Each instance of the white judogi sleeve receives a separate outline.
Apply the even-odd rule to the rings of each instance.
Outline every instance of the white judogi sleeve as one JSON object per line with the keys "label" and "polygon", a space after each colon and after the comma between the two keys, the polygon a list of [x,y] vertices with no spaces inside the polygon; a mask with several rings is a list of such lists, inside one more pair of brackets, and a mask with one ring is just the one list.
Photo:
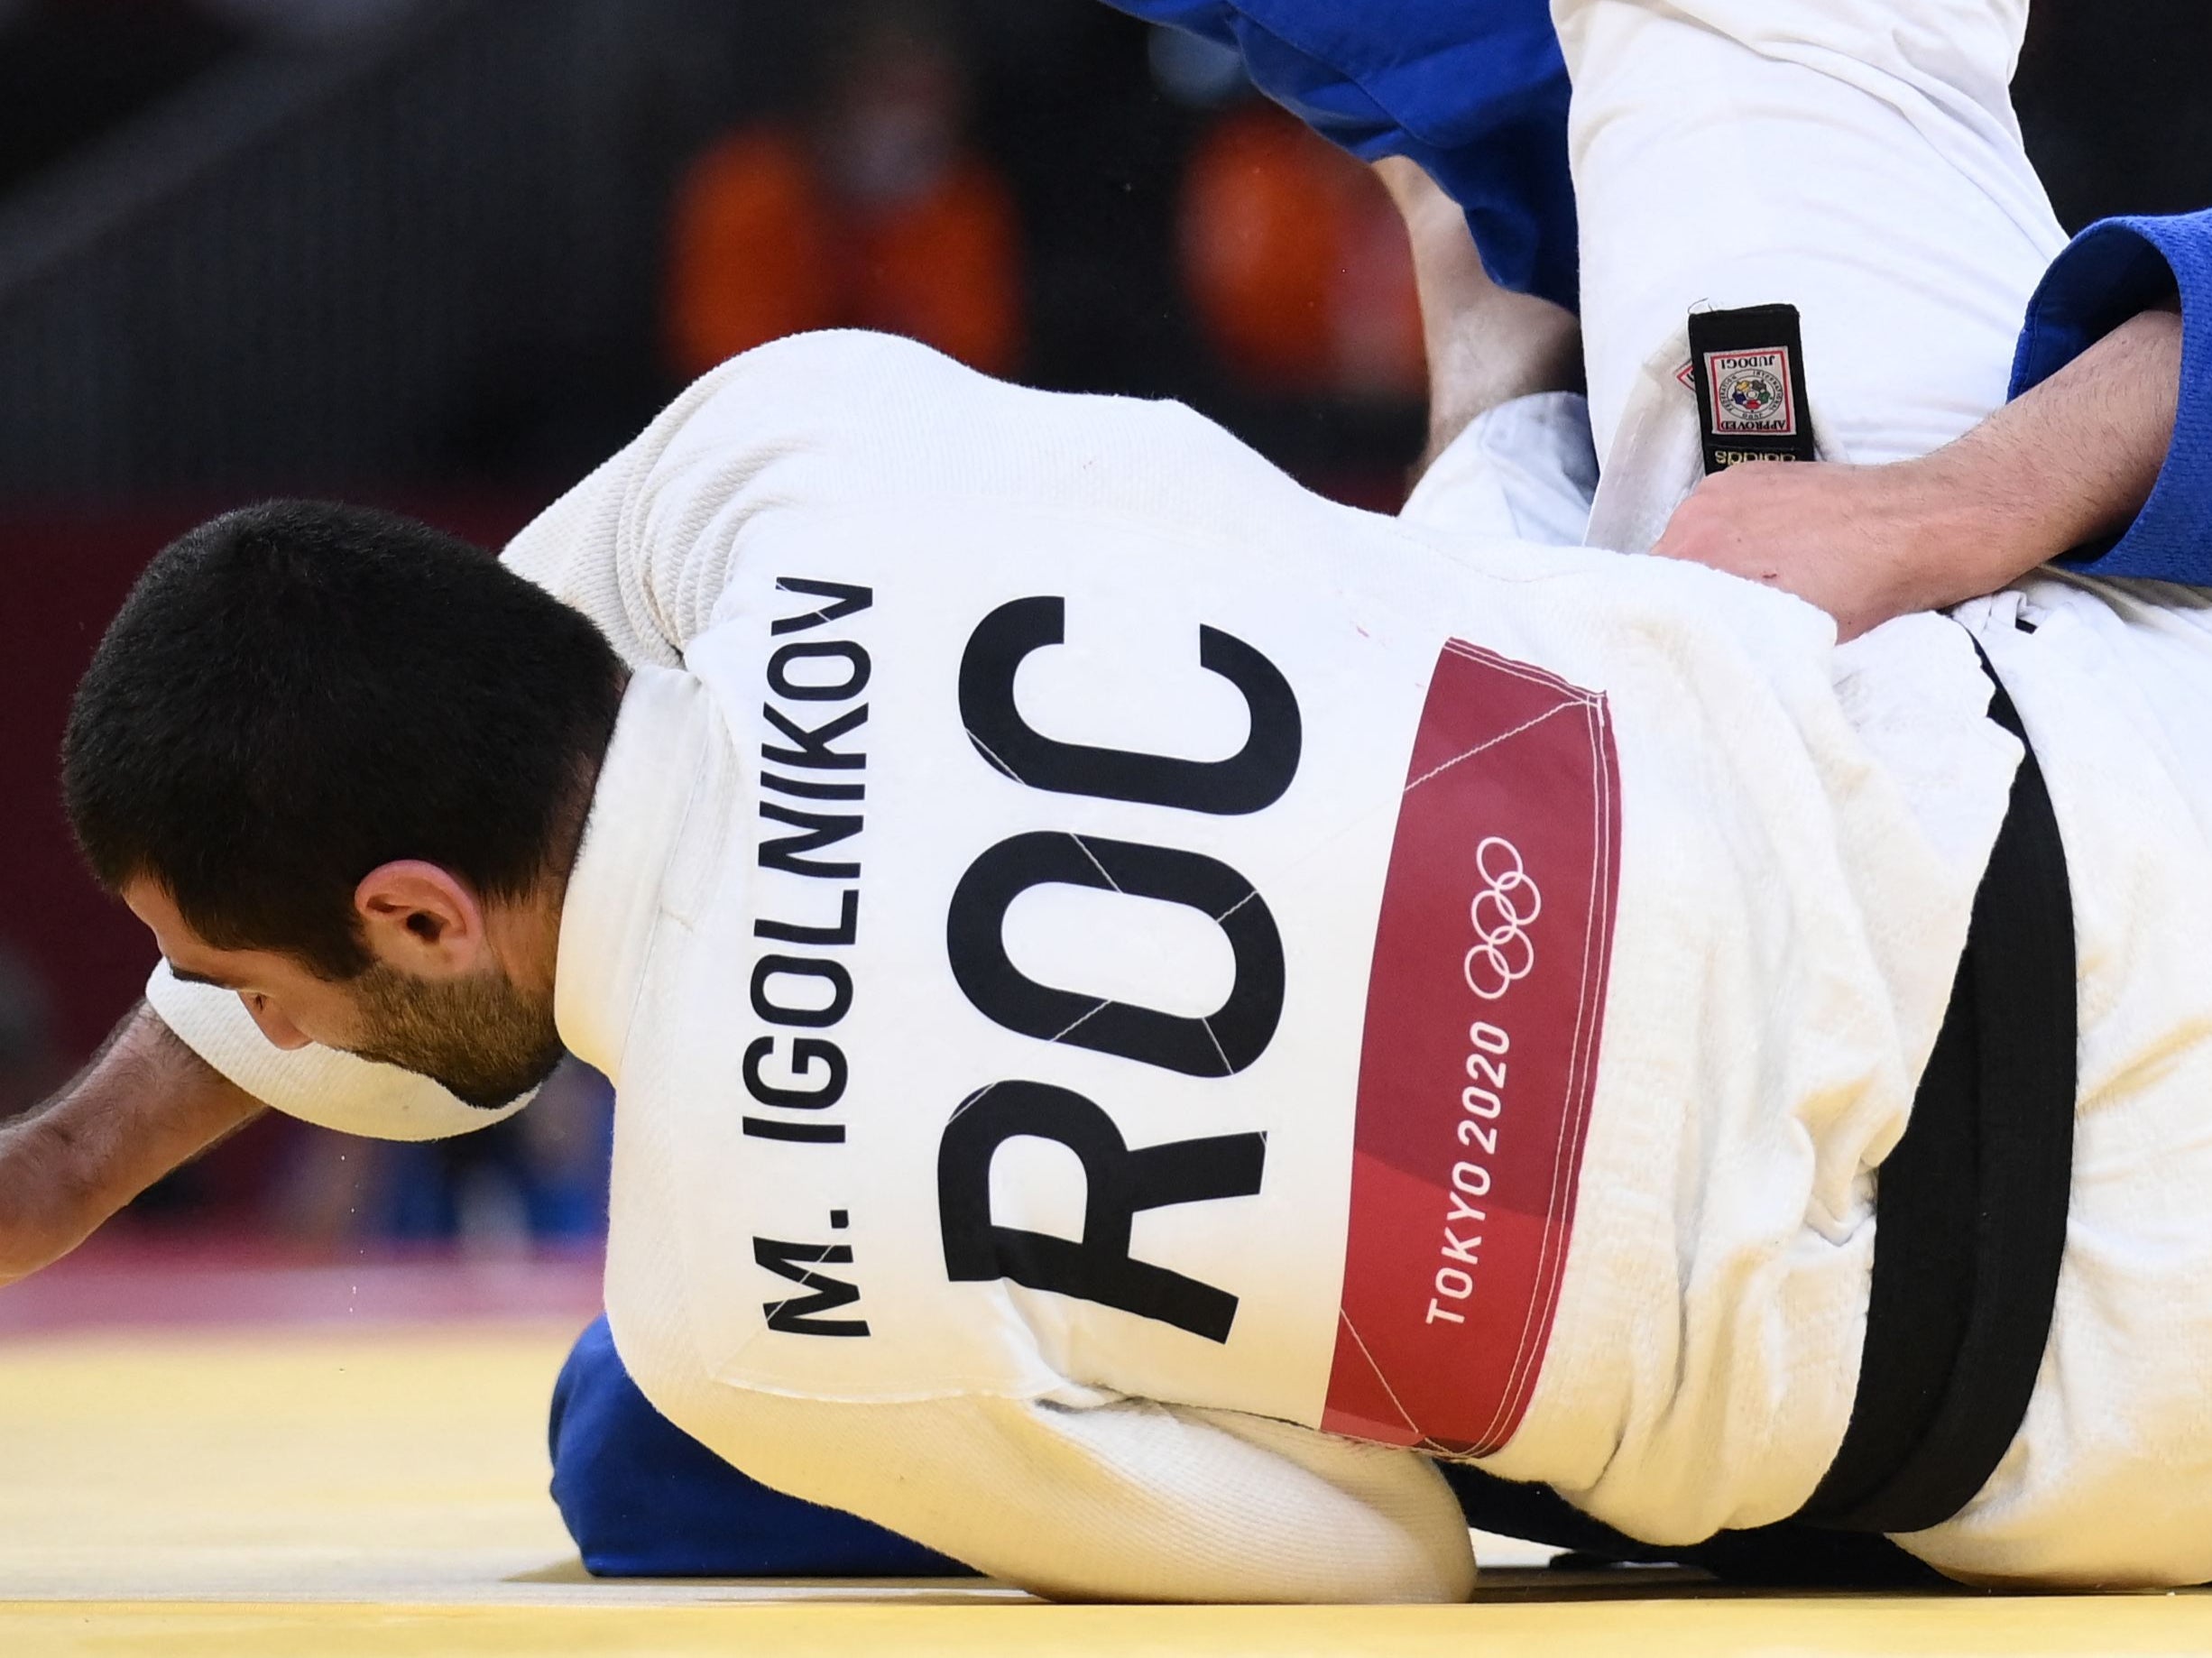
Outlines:
{"label": "white judogi sleeve", "polygon": [[1701,474],[1696,400],[1675,377],[1689,365],[1688,311],[1787,301],[1801,309],[1811,418],[1825,458],[1876,465],[1931,452],[2002,405],[2026,299],[2067,241],[2023,148],[2007,90],[2027,20],[2024,0],[1553,0],[1553,12],[1573,88],[1568,144],[1581,227],[1582,322],[1592,435],[1603,468],[1588,534],[1591,545],[1646,551]]}
{"label": "white judogi sleeve", "polygon": [[490,1126],[522,1109],[535,1092],[496,1110],[473,1108],[426,1076],[317,1045],[288,1051],[269,1043],[236,994],[217,987],[180,982],[162,960],[148,981],[145,999],[165,1023],[199,1055],[231,1082],[267,1105],[317,1126],[384,1139],[413,1141],[448,1138]]}

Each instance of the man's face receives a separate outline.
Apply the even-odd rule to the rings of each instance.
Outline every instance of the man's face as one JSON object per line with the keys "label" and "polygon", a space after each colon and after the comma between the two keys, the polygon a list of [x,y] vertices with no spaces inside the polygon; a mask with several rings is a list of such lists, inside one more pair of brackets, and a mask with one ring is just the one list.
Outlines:
{"label": "man's face", "polygon": [[500,1107],[542,1082],[564,1055],[549,994],[532,994],[517,984],[488,952],[472,971],[432,979],[404,972],[380,959],[350,981],[322,980],[292,956],[271,951],[220,949],[198,936],[158,883],[142,879],[124,888],[124,900],[150,930],[177,978],[233,990],[272,1045],[289,1050],[316,1043],[429,1076],[470,1105],[489,1109]]}

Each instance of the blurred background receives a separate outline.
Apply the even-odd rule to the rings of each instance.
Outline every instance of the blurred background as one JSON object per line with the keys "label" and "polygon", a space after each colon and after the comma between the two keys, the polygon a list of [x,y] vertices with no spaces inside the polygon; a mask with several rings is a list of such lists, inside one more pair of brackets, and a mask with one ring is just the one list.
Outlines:
{"label": "blurred background", "polygon": [[[1366,173],[1251,95],[1226,54],[1076,0],[0,0],[0,1117],[32,1103],[80,1063],[136,994],[152,959],[144,934],[80,871],[60,812],[54,759],[69,692],[109,614],[153,549],[206,514],[265,493],[332,493],[402,509],[493,547],[637,428],[688,378],[733,353],[797,329],[853,325],[911,334],[983,370],[1048,387],[1180,398],[1221,421],[1319,490],[1389,511],[1422,437],[1424,388],[1410,270],[1394,214]],[[603,1081],[573,1067],[539,1104],[502,1128],[439,1147],[373,1147],[266,1119],[143,1199],[124,1231],[143,1248],[253,1235],[317,1253],[589,1251],[603,1225],[610,1102]],[[2212,205],[2212,8],[2202,0],[2039,0],[2016,94],[2032,152],[2070,228],[2108,213]]]}

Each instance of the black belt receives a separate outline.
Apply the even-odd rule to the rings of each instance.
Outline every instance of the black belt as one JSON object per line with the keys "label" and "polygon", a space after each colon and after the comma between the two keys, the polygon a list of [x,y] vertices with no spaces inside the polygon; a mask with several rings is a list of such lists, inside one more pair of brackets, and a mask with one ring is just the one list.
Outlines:
{"label": "black belt", "polygon": [[1904,1137],[1880,1169],[1873,1281],[1857,1397],[1841,1449],[1811,1499],[1793,1519],[1681,1547],[1643,1544],[1579,1512],[1545,1487],[1513,1484],[1468,1464],[1442,1466],[1473,1524],[1571,1549],[1572,1561],[1686,1561],[1733,1581],[1795,1585],[1894,1585],[1935,1580],[1935,1573],[1875,1533],[1920,1531],[1953,1516],[1986,1483],[2020,1427],[2048,1340],[2069,1207],[2077,1068],[2077,978],[2069,885],[2052,806],[2014,705],[1983,656],[1995,687],[1988,716],[2021,741],[2025,751],[1974,907],[1953,993]]}
{"label": "black belt", "polygon": [[1797,1520],[1839,1530],[1908,1534],[1948,1521],[1976,1495],[1997,1466],[2023,1421],[2048,1340],[2066,1231],[2077,1079],[2077,974],[2069,880],[2051,798],[2014,707],[1985,654],[1981,662],[1995,686],[1988,715],[2026,749],[1974,908],[1952,997],[1903,1138],[1877,1172],[1877,1229],[1867,1322],[1854,1409],[1837,1458]]}

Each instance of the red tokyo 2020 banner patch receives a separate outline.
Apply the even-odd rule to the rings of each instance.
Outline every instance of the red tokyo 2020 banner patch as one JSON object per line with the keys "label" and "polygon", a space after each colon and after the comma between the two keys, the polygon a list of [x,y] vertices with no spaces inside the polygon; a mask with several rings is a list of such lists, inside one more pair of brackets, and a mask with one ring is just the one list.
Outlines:
{"label": "red tokyo 2020 banner patch", "polygon": [[1337,1340],[1323,1425],[1337,1433],[1453,1454],[1489,1454],[1512,1438],[1532,1395],[1551,1330],[1572,1223],[1601,1027],[1617,897],[1619,822],[1617,752],[1606,699],[1536,668],[1453,640],[1443,646],[1421,716],[1387,870],[1370,977],[1359,1085],[1349,1239]]}

